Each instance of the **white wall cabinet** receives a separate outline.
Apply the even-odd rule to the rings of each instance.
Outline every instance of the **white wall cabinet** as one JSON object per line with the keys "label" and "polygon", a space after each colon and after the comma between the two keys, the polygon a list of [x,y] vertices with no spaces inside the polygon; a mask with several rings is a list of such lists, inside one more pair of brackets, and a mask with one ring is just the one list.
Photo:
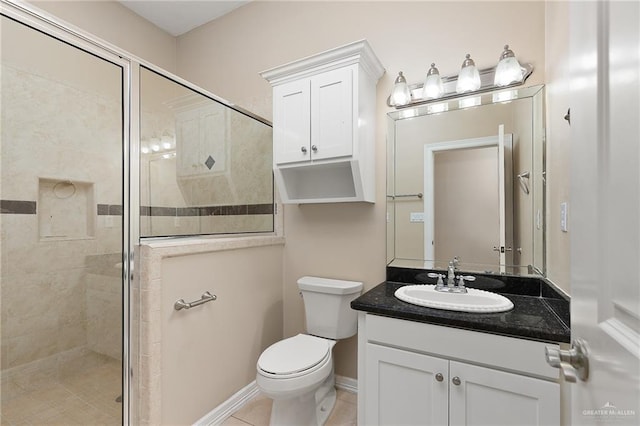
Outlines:
{"label": "white wall cabinet", "polygon": [[217,104],[213,104],[180,111],[176,116],[176,172],[178,177],[199,176],[205,174],[220,174],[227,172],[227,163],[229,139],[228,135],[229,125],[226,111]]}
{"label": "white wall cabinet", "polygon": [[557,372],[545,364],[543,343],[394,319],[367,314],[359,314],[359,366],[358,423],[364,425],[450,425],[454,426],[507,425],[511,426],[530,425],[560,425],[560,391]]}
{"label": "white wall cabinet", "polygon": [[266,71],[260,74],[273,85],[274,169],[275,178],[284,203],[316,203],[358,201],[375,202],[375,132],[376,84],[384,70],[367,42],[362,40]]}
{"label": "white wall cabinet", "polygon": [[357,67],[353,66],[326,72],[313,77],[284,84],[274,88],[274,123],[281,123],[274,128],[274,156],[276,165],[313,160],[330,160],[335,158],[351,156],[353,152],[353,86],[353,73],[357,71]]}

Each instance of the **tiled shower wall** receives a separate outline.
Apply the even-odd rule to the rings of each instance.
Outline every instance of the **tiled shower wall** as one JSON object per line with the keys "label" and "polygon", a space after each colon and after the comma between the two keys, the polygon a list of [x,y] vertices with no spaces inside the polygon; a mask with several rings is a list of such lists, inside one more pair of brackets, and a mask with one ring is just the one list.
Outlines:
{"label": "tiled shower wall", "polygon": [[[2,363],[3,377],[23,369],[33,372],[39,367],[59,367],[46,374],[59,374],[66,368],[81,368],[78,359],[91,352],[117,358],[121,356],[121,233],[121,212],[98,214],[98,204],[122,205],[122,134],[120,93],[112,98],[4,64],[2,68],[2,212],[0,219],[2,238],[2,331]],[[62,206],[58,213],[39,200],[50,196],[57,181],[62,183],[53,198]],[[46,224],[54,221],[72,230],[75,223],[83,223],[81,232],[54,232]],[[74,206],[81,191],[88,199]]]}

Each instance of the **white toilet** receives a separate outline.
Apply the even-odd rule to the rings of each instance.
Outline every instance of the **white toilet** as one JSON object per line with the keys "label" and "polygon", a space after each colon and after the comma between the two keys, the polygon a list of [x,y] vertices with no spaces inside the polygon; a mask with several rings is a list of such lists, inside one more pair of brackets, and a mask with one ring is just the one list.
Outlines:
{"label": "white toilet", "polygon": [[325,423],[335,403],[336,395],[332,355],[332,349],[337,340],[355,335],[357,331],[357,313],[350,308],[350,302],[361,294],[363,283],[306,276],[298,280],[298,286],[302,294],[306,313],[307,334],[302,334],[277,342],[266,349],[259,358],[257,364],[257,386],[267,396],[273,399],[273,403],[270,424],[274,426],[286,425],[297,426],[319,426]]}

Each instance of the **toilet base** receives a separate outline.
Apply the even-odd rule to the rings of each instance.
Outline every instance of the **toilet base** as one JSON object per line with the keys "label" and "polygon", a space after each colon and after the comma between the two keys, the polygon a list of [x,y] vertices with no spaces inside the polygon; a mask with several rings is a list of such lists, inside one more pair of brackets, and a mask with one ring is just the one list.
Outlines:
{"label": "toilet base", "polygon": [[324,425],[335,405],[336,400],[335,377],[331,373],[318,389],[291,398],[279,399],[273,400],[270,422],[270,426],[320,426]]}

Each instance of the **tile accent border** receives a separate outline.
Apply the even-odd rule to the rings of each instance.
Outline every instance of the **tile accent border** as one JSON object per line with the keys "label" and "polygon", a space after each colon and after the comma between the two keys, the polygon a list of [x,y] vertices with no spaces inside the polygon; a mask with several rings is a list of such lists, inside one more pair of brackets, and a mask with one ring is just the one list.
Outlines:
{"label": "tile accent border", "polygon": [[[250,204],[215,206],[193,207],[176,207],[140,206],[140,216],[157,216],[180,217],[219,216],[244,215],[274,214],[274,204],[266,203],[268,204]],[[0,206],[1,214],[28,214],[33,215],[37,214],[37,201],[11,200],[0,200]],[[97,216],[111,215],[120,216],[123,214],[123,206],[118,204],[97,204]]]}
{"label": "tile accent border", "polygon": [[37,214],[37,206],[35,201],[8,200],[0,200],[0,208],[1,214]]}

